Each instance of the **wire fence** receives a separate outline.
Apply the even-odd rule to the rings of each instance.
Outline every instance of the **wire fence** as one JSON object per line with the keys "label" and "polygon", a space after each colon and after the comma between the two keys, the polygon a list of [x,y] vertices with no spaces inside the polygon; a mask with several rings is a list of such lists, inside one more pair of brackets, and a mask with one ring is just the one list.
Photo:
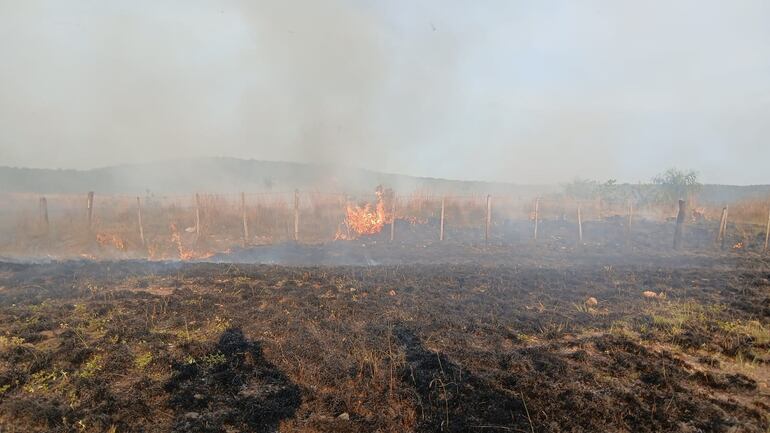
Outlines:
{"label": "wire fence", "polygon": [[[409,242],[443,241],[512,243],[548,239],[579,243],[634,241],[634,229],[637,223],[675,223],[678,212],[677,203],[638,206],[631,201],[579,200],[563,196],[526,199],[511,196],[402,194],[381,190],[375,193],[351,193],[290,191],[249,193],[133,196],[86,193],[79,195],[0,194],[0,255],[19,255],[148,257],[152,259],[202,258],[239,247],[274,244],[290,241],[313,244],[366,238],[380,241]],[[699,240],[689,244],[704,247],[713,245],[766,251],[770,220],[767,203],[757,200],[732,204],[728,207],[694,207],[687,209],[685,223],[697,228]],[[659,236],[666,237],[664,229]]]}

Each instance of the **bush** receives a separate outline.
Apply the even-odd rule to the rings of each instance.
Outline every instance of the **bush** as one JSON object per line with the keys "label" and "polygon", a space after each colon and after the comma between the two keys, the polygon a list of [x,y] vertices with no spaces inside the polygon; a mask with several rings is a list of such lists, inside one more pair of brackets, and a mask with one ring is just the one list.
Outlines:
{"label": "bush", "polygon": [[652,179],[652,183],[657,186],[657,200],[660,202],[672,202],[681,199],[691,201],[699,191],[702,185],[699,181],[697,172],[693,171],[685,171],[674,168],[670,168]]}

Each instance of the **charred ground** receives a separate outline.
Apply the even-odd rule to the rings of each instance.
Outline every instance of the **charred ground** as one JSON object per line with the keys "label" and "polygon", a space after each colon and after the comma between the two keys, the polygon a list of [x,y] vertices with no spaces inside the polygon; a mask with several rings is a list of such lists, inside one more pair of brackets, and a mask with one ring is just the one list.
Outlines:
{"label": "charred ground", "polygon": [[[620,254],[616,251],[494,246],[473,248],[456,246],[422,264],[306,267],[201,263],[87,262],[0,265],[0,423],[6,431],[218,432],[222,431],[417,432],[513,431],[526,432],[602,431],[766,432],[770,424],[770,268],[766,259],[753,254]],[[397,247],[367,246],[385,264]],[[426,246],[413,255],[432,258]]]}

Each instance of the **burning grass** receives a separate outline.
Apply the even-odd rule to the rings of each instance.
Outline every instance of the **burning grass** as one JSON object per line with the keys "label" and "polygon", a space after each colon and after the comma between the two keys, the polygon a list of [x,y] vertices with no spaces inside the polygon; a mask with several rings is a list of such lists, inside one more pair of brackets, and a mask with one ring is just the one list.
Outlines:
{"label": "burning grass", "polygon": [[[148,258],[154,260],[198,260],[238,248],[290,242],[296,235],[300,243],[317,244],[338,240],[370,240],[389,241],[392,223],[397,241],[435,241],[438,237],[442,200],[445,207],[445,238],[451,241],[477,242],[483,239],[486,216],[486,197],[439,197],[419,194],[400,198],[393,191],[380,187],[373,193],[351,198],[341,194],[299,193],[295,215],[293,193],[229,195],[199,193],[198,198],[147,196],[140,199],[143,225],[140,231],[136,197],[96,195],[94,214],[90,227],[87,223],[84,197],[48,196],[46,220],[38,207],[37,196],[19,195],[4,198],[14,213],[4,213],[0,219],[0,254],[11,256],[32,256],[106,258]],[[615,228],[627,225],[628,202],[542,198],[538,202],[539,236],[566,239],[573,235],[550,231],[549,227],[576,227],[578,206],[587,232],[592,226],[606,229],[587,233],[587,242],[610,244],[626,241],[615,239]],[[508,243],[525,242],[533,238],[534,200],[493,197],[491,209],[491,241]],[[761,251],[764,241],[763,233],[767,221],[766,203],[758,200],[731,204],[725,245],[734,250]],[[637,238],[636,245],[647,242],[644,221],[662,225],[660,243],[670,243],[670,234],[664,232],[674,216],[674,208],[670,206],[633,206],[632,236]],[[718,227],[721,208],[700,207],[690,210],[689,229],[700,239],[694,245],[698,248],[714,245],[706,241]],[[297,221],[297,234],[294,230],[295,217]]]}

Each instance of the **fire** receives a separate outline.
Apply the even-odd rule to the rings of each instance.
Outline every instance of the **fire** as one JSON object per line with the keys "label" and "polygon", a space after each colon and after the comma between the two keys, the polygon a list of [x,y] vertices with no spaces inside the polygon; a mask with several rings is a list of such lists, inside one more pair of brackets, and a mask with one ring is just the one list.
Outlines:
{"label": "fire", "polygon": [[196,259],[204,259],[212,256],[216,253],[212,251],[198,252],[191,248],[185,247],[182,241],[182,236],[174,223],[171,223],[170,227],[171,231],[171,241],[176,247],[180,260],[186,261]]}
{"label": "fire", "polygon": [[105,233],[97,233],[96,237],[96,241],[102,246],[109,246],[119,250],[126,250],[127,246],[125,241],[121,238],[115,234]]}
{"label": "fire", "polygon": [[190,260],[196,258],[196,255],[193,249],[185,247],[183,243],[181,234],[174,223],[171,223],[170,227],[171,231],[171,242],[175,245],[178,252],[179,258],[182,260]]}
{"label": "fire", "polygon": [[347,214],[346,218],[346,222],[349,228],[360,235],[369,235],[379,233],[382,229],[386,221],[383,202],[378,202],[373,210],[368,202],[364,206],[348,205],[346,210]]}
{"label": "fire", "polygon": [[344,223],[347,229],[345,234],[339,229],[335,239],[352,239],[364,235],[371,235],[379,233],[386,224],[392,222],[394,216],[387,213],[384,201],[384,193],[382,187],[378,187],[375,192],[376,196],[376,202],[373,207],[371,203],[365,203],[358,205],[348,203],[346,206],[346,215]]}
{"label": "fire", "polygon": [[158,247],[152,244],[148,244],[150,245],[147,245],[147,252],[149,260],[158,260],[163,258],[163,256]]}

